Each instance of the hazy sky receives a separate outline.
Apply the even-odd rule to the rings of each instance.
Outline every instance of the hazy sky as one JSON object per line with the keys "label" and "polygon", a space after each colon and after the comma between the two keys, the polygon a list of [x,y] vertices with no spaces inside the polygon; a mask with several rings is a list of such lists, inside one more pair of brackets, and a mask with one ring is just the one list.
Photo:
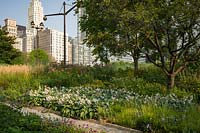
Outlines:
{"label": "hazy sky", "polygon": [[[28,8],[31,0],[1,0],[0,5],[0,25],[3,26],[4,24],[4,19],[9,18],[15,19],[16,20],[18,25],[22,25],[27,26],[28,19],[27,21],[28,13]],[[55,13],[59,13],[60,11],[63,12],[63,10],[61,10],[62,5],[64,1],[64,0],[41,0],[44,11],[44,15],[47,14]],[[73,10],[72,12],[67,15],[67,31],[68,35],[73,37],[77,36],[77,18]],[[63,31],[63,16],[51,16],[53,17],[48,17],[47,21],[44,22],[45,26],[46,27],[55,29],[61,31]],[[65,1],[66,3],[72,5],[70,4],[76,0],[65,0]],[[71,6],[67,6],[68,10]]]}

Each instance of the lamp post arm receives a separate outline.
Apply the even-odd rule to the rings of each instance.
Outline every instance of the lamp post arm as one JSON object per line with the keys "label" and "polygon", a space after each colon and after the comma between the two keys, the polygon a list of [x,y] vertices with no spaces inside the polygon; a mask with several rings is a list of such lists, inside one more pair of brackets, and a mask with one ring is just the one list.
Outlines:
{"label": "lamp post arm", "polygon": [[47,16],[45,17],[49,16],[55,16],[62,15],[66,15],[74,9],[77,5],[75,5],[66,12],[64,13],[49,14],[43,16]]}
{"label": "lamp post arm", "polygon": [[43,15],[47,17],[48,16],[53,16],[64,15],[64,13],[58,13],[54,14],[51,14]]}
{"label": "lamp post arm", "polygon": [[65,11],[65,15],[66,15],[74,9],[77,5],[76,3],[74,6],[70,8],[66,13]]}

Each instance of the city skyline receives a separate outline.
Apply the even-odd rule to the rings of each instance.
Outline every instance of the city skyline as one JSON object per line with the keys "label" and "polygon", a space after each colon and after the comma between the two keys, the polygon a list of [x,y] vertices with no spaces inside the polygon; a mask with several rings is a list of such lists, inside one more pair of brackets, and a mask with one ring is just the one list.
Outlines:
{"label": "city skyline", "polygon": [[[4,19],[9,18],[14,19],[16,20],[18,25],[20,25],[27,26],[28,20],[28,7],[31,0],[20,0],[20,2],[16,0],[3,0],[2,2],[1,0],[0,11],[0,25],[3,26],[4,24]],[[61,8],[64,1],[62,0],[56,0],[56,2],[40,0],[42,1],[42,5],[44,9],[44,14],[57,13],[62,12]],[[74,11],[73,11],[67,15],[67,34],[72,37],[76,37],[77,35],[77,19]],[[61,16],[57,16],[53,17],[48,17],[48,20],[44,22],[46,28],[51,28],[62,32],[63,30],[63,17]],[[68,4],[70,4],[75,1],[73,0],[66,0],[67,5]],[[71,6],[67,6],[68,10]]]}

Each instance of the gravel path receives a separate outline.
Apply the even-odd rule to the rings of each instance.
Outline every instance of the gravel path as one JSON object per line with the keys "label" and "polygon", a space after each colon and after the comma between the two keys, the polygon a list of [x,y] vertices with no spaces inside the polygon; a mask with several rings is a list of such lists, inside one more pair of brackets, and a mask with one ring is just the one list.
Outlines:
{"label": "gravel path", "polygon": [[63,122],[67,124],[72,125],[77,127],[86,129],[96,131],[102,131],[106,133],[141,133],[140,131],[128,128],[122,127],[117,125],[109,124],[100,124],[92,122],[79,120],[72,119],[70,118],[62,117],[53,113],[49,113],[46,108],[33,108],[23,107],[21,110],[21,112],[27,114],[32,113],[37,115],[41,117],[41,118],[45,118],[49,120]]}

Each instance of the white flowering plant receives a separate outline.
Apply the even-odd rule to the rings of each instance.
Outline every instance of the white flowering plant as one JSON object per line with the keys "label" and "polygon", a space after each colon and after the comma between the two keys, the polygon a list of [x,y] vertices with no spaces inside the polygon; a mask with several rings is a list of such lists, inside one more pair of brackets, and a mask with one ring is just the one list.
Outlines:
{"label": "white flowering plant", "polygon": [[120,90],[102,89],[96,89],[88,87],[77,87],[67,88],[63,87],[59,88],[55,87],[51,88],[46,86],[45,87],[41,87],[37,90],[31,90],[29,93],[29,104],[32,104],[38,106],[43,106],[57,111],[61,111],[64,116],[79,118],[83,119],[90,118],[97,118],[98,116],[98,111],[97,113],[98,106],[100,106],[106,109],[108,109],[109,105],[113,104],[117,101],[130,100],[134,95],[135,94],[124,90]]}
{"label": "white flowering plant", "polygon": [[175,94],[171,94],[164,96],[160,94],[152,95],[153,96],[142,95],[123,89],[105,89],[86,87],[73,87],[69,88],[63,87],[59,88],[55,87],[51,88],[52,87],[43,86],[45,87],[41,87],[37,90],[30,90],[29,94],[28,95],[28,100],[29,104],[35,105],[38,106],[43,106],[61,112],[63,116],[81,119],[88,119],[88,118],[92,119],[97,119],[99,116],[98,111],[98,107],[100,107],[108,111],[110,106],[116,103],[128,101],[132,101],[137,105],[139,106],[143,104],[153,104],[157,106],[168,106],[172,108],[180,109],[184,109],[184,107],[189,106],[193,104],[193,96],[186,96],[182,98],[178,98]]}

